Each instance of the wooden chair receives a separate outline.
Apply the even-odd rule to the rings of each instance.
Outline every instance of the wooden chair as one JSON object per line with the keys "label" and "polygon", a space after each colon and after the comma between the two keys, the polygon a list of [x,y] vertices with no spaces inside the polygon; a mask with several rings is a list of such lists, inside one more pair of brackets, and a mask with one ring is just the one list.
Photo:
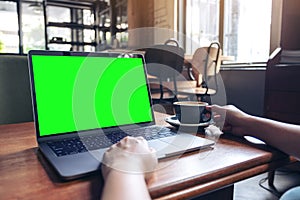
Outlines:
{"label": "wooden chair", "polygon": [[197,49],[193,55],[191,62],[192,67],[189,71],[189,75],[192,79],[196,80],[196,84],[194,88],[182,89],[177,92],[182,94],[186,94],[195,96],[202,101],[206,101],[206,102],[210,103],[210,95],[216,94],[218,90],[218,86],[217,75],[219,73],[221,64],[221,57],[222,51],[218,42],[213,42],[207,47],[202,47]]}
{"label": "wooden chair", "polygon": [[[183,69],[184,57],[184,50],[181,48],[176,40],[170,39],[163,44],[155,45],[151,47],[143,49],[145,52],[145,58],[147,73],[150,78],[150,83],[151,93],[152,99],[154,103],[172,103],[178,100],[177,83],[176,79],[181,73]],[[173,42],[176,45],[172,45]]]}

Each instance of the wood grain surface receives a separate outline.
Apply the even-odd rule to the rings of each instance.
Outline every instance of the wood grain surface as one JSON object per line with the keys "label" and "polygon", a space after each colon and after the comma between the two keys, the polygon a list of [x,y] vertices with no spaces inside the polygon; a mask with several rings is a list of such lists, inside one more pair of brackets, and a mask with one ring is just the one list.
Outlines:
{"label": "wood grain surface", "polygon": [[[149,181],[148,186],[152,198],[163,199],[183,199],[203,194],[232,185],[236,182],[287,164],[290,160],[289,157],[276,150],[261,144],[262,145],[253,144],[245,140],[228,135],[224,135],[218,141],[213,149],[198,151],[187,153],[181,156],[160,160],[157,170],[154,173],[154,178]],[[0,186],[0,195],[1,199],[99,199],[101,194],[101,189],[103,184],[100,172],[85,178],[73,181],[65,182],[60,181],[50,166],[38,150],[33,122],[14,124],[0,126],[0,175],[1,179]],[[157,123],[165,124],[164,119],[165,115],[156,113]],[[198,135],[203,138],[203,133]]]}

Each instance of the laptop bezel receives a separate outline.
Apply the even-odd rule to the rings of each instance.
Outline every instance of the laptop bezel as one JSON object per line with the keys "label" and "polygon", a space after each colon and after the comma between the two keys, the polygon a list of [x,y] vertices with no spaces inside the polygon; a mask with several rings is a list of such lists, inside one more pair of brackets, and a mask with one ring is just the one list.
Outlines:
{"label": "laptop bezel", "polygon": [[[46,141],[51,138],[51,140],[56,138],[58,139],[62,137],[72,137],[79,134],[83,133],[87,133],[91,134],[94,132],[99,132],[100,129],[104,133],[120,129],[125,130],[136,128],[136,126],[142,127],[154,125],[155,123],[154,113],[152,107],[153,103],[151,98],[150,87],[149,82],[147,78],[147,70],[143,54],[129,52],[116,53],[110,52],[82,52],[60,51],[38,50],[30,50],[28,53],[28,62],[30,82],[30,86],[32,99],[33,115],[36,133],[36,135],[38,142]],[[152,121],[144,122],[137,123],[111,127],[103,128],[98,128],[86,130],[76,131],[71,132],[59,133],[43,136],[40,135],[38,114],[37,107],[34,77],[33,71],[32,56],[36,55],[51,56],[73,56],[96,57],[113,57],[111,58],[127,57],[142,58],[143,67],[146,83],[152,118]]]}

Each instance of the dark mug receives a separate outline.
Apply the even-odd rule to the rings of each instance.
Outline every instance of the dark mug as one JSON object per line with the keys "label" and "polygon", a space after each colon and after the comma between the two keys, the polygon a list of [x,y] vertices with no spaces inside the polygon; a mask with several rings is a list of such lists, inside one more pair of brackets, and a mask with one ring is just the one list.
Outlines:
{"label": "dark mug", "polygon": [[207,110],[206,107],[209,104],[205,102],[189,101],[181,101],[179,102],[175,102],[173,103],[174,109],[176,116],[180,123],[185,124],[196,124],[208,122],[211,120],[211,111]]}

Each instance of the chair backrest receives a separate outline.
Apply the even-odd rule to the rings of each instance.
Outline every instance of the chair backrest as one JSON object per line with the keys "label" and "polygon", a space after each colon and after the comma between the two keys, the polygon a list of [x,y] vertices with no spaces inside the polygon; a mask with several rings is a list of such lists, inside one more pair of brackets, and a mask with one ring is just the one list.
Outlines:
{"label": "chair backrest", "polygon": [[222,50],[218,47],[213,46],[209,47],[201,47],[196,50],[193,55],[192,61],[191,62],[194,68],[198,70],[199,73],[204,74],[205,67],[207,61],[207,76],[213,76],[215,73],[215,65],[216,67],[216,72],[218,73],[220,69],[221,64],[221,60]]}
{"label": "chair backrest", "polygon": [[33,121],[32,108],[30,89],[30,85],[27,60],[27,56],[15,55],[0,55],[0,124],[15,123],[22,122]]}
{"label": "chair backrest", "polygon": [[171,79],[172,79],[182,72],[183,68],[184,58],[184,51],[182,48],[174,46],[168,45],[156,45],[154,46],[146,49],[145,54],[145,58],[147,70],[148,74],[155,76],[164,81]]}
{"label": "chair backrest", "polygon": [[[184,58],[184,50],[180,47],[179,46],[176,40],[169,39],[164,44],[155,45],[153,46],[145,49],[145,58],[147,69],[148,74],[155,76],[164,81],[167,80],[172,79],[175,75],[175,77],[182,72],[183,68]],[[173,42],[175,46],[170,44]]]}
{"label": "chair backrest", "polygon": [[[148,74],[154,76],[159,80],[160,84],[160,92],[161,94],[160,99],[163,99],[163,93],[164,89],[163,82],[166,81],[172,81],[174,86],[174,87],[168,89],[172,91],[176,97],[177,92],[176,77],[182,72],[184,63],[184,51],[178,44],[175,40],[167,40],[165,44],[155,45],[151,47],[143,49],[145,52],[145,59],[147,71]],[[176,45],[171,45],[172,42]]]}
{"label": "chair backrest", "polygon": [[202,76],[203,81],[207,82],[209,77],[214,76],[219,73],[221,64],[221,60],[222,50],[220,47],[219,43],[215,42],[208,47],[201,47],[196,50],[193,55],[193,57],[191,63],[193,67],[197,72],[196,74],[198,73],[202,75],[203,77]]}

